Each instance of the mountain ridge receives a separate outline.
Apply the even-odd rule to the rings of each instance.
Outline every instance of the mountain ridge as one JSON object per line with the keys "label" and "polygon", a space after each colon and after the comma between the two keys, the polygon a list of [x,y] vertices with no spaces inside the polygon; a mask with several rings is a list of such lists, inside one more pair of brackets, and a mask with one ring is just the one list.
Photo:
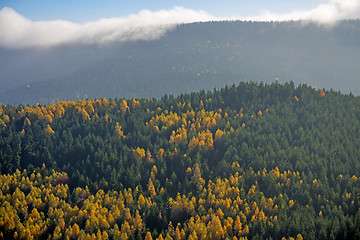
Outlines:
{"label": "mountain ridge", "polygon": [[185,24],[179,26],[158,40],[152,41],[141,41],[110,45],[103,47],[82,47],[71,61],[71,47],[58,59],[69,59],[69,64],[84,61],[78,65],[81,69],[67,72],[65,67],[64,74],[49,80],[23,82],[20,86],[8,88],[1,93],[0,102],[8,104],[24,104],[47,103],[59,100],[72,100],[81,98],[120,97],[154,97],[158,98],[165,94],[177,94],[205,89],[209,90],[242,81],[271,82],[276,78],[282,81],[293,81],[297,84],[307,83],[320,88],[327,88],[359,94],[360,84],[358,78],[360,71],[357,64],[360,60],[357,53],[360,48],[360,20],[340,21],[331,28],[301,22],[213,22]]}

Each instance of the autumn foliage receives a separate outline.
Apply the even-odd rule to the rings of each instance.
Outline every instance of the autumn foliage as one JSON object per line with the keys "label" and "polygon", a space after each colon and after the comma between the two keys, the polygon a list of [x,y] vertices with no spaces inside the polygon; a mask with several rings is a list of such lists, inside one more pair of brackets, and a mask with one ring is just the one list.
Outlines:
{"label": "autumn foliage", "polygon": [[161,99],[110,99],[63,101],[45,106],[38,104],[31,106],[0,106],[0,239],[207,239],[356,239],[358,233],[360,178],[358,128],[359,124],[358,98],[328,91],[323,97],[321,92],[306,86],[295,86],[290,83],[266,85],[249,82],[215,91],[186,94],[177,97],[165,96]]}

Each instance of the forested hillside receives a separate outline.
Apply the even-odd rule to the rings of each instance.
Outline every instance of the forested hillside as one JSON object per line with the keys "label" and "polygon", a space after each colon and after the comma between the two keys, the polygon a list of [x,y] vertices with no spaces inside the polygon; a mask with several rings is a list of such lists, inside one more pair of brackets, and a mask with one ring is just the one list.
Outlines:
{"label": "forested hillside", "polygon": [[321,26],[314,23],[296,22],[250,22],[234,21],[197,23],[180,25],[158,40],[129,42],[96,46],[64,46],[52,49],[36,49],[20,51],[0,50],[0,104],[47,104],[61,100],[95,99],[104,97],[147,98],[154,97],[159,98],[166,94],[174,94],[189,93],[193,91],[210,90],[243,81],[265,82],[270,83],[277,79],[281,82],[293,80],[296,84],[305,83],[322,88],[340,90],[345,93],[359,94],[360,84],[359,78],[360,46],[360,20],[339,21],[335,26]]}
{"label": "forested hillside", "polygon": [[216,90],[174,96],[166,95],[160,99],[107,99],[70,101],[47,105],[19,106],[4,105],[0,106],[0,161],[1,165],[0,188],[0,239],[148,239],[360,239],[360,128],[360,98],[331,91],[317,90],[306,85],[295,87],[293,83],[258,84],[248,82]]}

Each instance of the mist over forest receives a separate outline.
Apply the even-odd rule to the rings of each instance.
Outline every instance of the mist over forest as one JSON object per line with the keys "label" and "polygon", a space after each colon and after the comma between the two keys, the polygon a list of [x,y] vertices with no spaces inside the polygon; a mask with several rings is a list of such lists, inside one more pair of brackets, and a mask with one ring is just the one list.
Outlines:
{"label": "mist over forest", "polygon": [[305,83],[320,89],[324,88],[358,95],[360,87],[360,69],[358,65],[360,59],[360,20],[347,20],[326,26],[314,23],[297,21],[283,22],[260,22],[230,21],[195,23],[179,25],[158,39],[132,41],[99,45],[70,44],[49,48],[17,49],[0,49],[0,101],[4,104],[34,104],[38,102],[44,104],[61,100],[92,99],[104,97],[147,98],[153,97],[160,98],[165,94],[176,95],[203,89],[210,90],[243,81],[251,81],[269,83],[276,81],[284,82],[293,81],[297,84]]}

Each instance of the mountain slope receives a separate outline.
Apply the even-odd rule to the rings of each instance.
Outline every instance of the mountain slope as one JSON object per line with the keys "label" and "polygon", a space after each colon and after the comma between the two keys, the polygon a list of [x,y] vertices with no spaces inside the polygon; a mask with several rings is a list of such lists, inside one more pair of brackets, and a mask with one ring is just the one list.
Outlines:
{"label": "mountain slope", "polygon": [[216,91],[166,96],[161,99],[112,99],[83,100],[46,105],[22,106],[0,106],[0,239],[34,238],[151,239],[283,239],[360,239],[360,180],[359,97],[323,90],[316,90],[306,84],[295,87],[294,83],[255,84],[242,82],[237,86],[228,86]]}
{"label": "mountain slope", "polygon": [[[342,21],[330,28],[302,22],[273,22],[269,23],[247,22],[217,22],[186,24],[178,27],[159,40],[134,42],[96,48],[93,55],[86,54],[86,46],[82,46],[83,50],[74,51],[75,59],[89,58],[88,62],[81,60],[77,70],[70,74],[65,68],[63,75],[44,81],[28,81],[22,85],[2,92],[0,99],[3,103],[48,103],[54,100],[69,100],[81,98],[118,97],[160,97],[166,94],[176,94],[204,89],[208,90],[241,81],[272,82],[276,77],[283,81],[292,80],[296,83],[307,83],[320,88],[329,88],[358,94],[360,87],[358,62],[360,61],[360,20]],[[59,59],[71,59],[71,50],[69,52]],[[77,61],[70,61],[74,66]]]}

